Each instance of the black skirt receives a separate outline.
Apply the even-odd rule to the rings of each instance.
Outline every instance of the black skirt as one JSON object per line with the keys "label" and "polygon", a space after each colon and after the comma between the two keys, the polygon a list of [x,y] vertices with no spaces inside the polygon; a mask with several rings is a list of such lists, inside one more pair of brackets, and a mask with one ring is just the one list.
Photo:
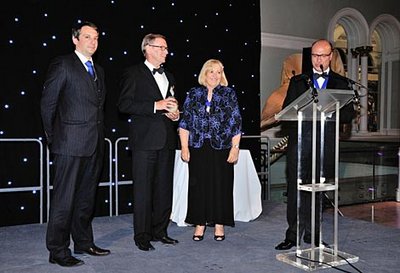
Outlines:
{"label": "black skirt", "polygon": [[230,149],[216,150],[211,147],[207,140],[201,148],[194,148],[190,147],[189,176],[188,201],[188,208],[185,222],[194,225],[211,225],[218,224],[230,226],[234,226],[233,197],[233,179],[234,175],[233,164],[227,162]]}

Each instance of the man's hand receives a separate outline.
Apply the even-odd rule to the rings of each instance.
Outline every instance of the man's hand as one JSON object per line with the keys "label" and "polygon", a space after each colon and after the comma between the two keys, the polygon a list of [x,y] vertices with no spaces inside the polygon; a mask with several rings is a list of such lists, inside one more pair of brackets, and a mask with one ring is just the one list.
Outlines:
{"label": "man's hand", "polygon": [[169,112],[176,112],[178,109],[178,104],[177,100],[173,97],[168,97],[168,98],[156,102],[156,110],[166,110]]}
{"label": "man's hand", "polygon": [[173,121],[175,121],[179,120],[180,114],[178,110],[177,112],[173,112],[172,114],[172,112],[164,114],[167,116],[167,117]]}

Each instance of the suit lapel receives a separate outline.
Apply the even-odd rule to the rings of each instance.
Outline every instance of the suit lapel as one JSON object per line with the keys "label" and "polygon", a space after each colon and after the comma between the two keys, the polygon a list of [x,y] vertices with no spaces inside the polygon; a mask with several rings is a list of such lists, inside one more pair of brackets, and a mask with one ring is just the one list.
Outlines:
{"label": "suit lapel", "polygon": [[[82,76],[82,79],[86,81],[95,89],[96,89],[97,85],[82,63],[79,58],[75,53],[72,53],[74,61],[73,63],[76,68],[77,71],[81,71],[79,72]],[[96,68],[96,63],[95,65],[95,70]]]}
{"label": "suit lapel", "polygon": [[151,84],[152,88],[148,88],[151,90],[154,90],[154,95],[159,98],[162,99],[164,99],[163,98],[162,94],[154,77],[148,67],[143,63],[141,63],[140,68],[147,81]]}

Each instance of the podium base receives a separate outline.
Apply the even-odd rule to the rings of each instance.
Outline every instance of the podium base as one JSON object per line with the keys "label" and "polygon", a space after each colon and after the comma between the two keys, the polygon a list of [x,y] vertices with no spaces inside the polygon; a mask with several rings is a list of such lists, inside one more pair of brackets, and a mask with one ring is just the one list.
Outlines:
{"label": "podium base", "polygon": [[354,263],[358,261],[359,257],[343,252],[337,250],[337,255],[335,255],[333,249],[322,247],[323,248],[317,247],[313,249],[310,248],[298,250],[295,252],[284,253],[276,255],[276,259],[302,269],[306,271],[312,271],[321,269],[334,267],[350,263]]}

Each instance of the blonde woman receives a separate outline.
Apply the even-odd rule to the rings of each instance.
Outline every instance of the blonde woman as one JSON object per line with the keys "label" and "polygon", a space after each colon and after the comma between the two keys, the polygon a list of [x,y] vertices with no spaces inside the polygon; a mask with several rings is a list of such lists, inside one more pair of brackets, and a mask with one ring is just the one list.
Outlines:
{"label": "blonde woman", "polygon": [[185,222],[195,226],[193,241],[203,241],[206,225],[214,227],[214,240],[222,242],[225,238],[224,226],[234,226],[233,207],[233,164],[238,160],[242,120],[235,91],[229,87],[224,71],[223,65],[219,60],[209,59],[203,66],[200,72],[198,80],[200,86],[193,88],[189,91],[183,107],[183,112],[179,125],[179,132],[181,144],[181,156],[183,160],[189,163],[188,209]]}

